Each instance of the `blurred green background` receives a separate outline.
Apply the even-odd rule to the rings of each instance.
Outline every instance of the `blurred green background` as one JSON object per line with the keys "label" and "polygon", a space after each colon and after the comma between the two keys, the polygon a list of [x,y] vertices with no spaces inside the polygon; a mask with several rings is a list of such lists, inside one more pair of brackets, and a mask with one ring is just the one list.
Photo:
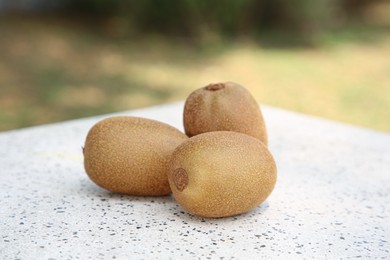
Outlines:
{"label": "blurred green background", "polygon": [[390,2],[382,0],[225,0],[217,1],[195,0],[145,0],[141,1],[97,0],[78,1],[74,0],[51,1],[47,0],[0,0],[0,131],[176,101],[185,99],[192,91],[209,83],[223,81],[235,81],[247,87],[261,104],[265,104],[363,126],[383,131],[390,131]]}

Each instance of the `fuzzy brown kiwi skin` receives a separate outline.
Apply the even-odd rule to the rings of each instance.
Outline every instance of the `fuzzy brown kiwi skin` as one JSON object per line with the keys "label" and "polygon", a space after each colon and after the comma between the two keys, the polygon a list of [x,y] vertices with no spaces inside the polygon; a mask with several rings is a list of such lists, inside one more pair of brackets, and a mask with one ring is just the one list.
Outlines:
{"label": "fuzzy brown kiwi skin", "polygon": [[210,218],[216,218],[232,216],[248,212],[266,200],[273,190],[277,179],[277,170],[274,158],[265,145],[257,139],[241,133],[226,131],[215,131],[197,135],[184,142],[176,148],[171,158],[169,165],[168,179],[175,199],[181,206],[194,215]]}
{"label": "fuzzy brown kiwi skin", "polygon": [[163,123],[149,119],[123,116],[118,116],[105,119],[99,122],[92,127],[88,133],[83,151],[84,157],[84,167],[89,178],[99,186],[110,191],[117,193],[133,195],[153,196],[170,194],[171,192],[167,178],[168,165],[171,155],[176,147],[184,141],[188,139],[186,135],[175,128]]}
{"label": "fuzzy brown kiwi skin", "polygon": [[190,94],[185,103],[183,117],[185,133],[190,137],[206,132],[217,131],[231,131],[240,132],[254,137],[260,140],[266,145],[268,144],[268,138],[265,124],[262,113],[258,104],[251,94],[245,88],[238,84],[233,82],[218,83],[210,84],[202,88],[196,90]]}

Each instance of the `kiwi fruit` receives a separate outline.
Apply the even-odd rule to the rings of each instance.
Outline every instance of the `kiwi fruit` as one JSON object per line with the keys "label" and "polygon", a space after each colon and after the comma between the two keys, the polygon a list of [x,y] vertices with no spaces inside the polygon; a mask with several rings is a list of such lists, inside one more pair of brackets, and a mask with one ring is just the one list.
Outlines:
{"label": "kiwi fruit", "polygon": [[231,216],[247,212],[256,207],[270,195],[274,188],[277,176],[277,170],[273,157],[265,145],[256,138],[240,133],[229,131],[216,131],[200,134],[189,139],[178,146],[173,153],[169,164],[168,179],[173,194],[177,202],[190,213],[203,217],[222,217]]}
{"label": "kiwi fruit", "polygon": [[83,151],[84,151],[84,166],[87,174],[91,180],[101,187],[113,192],[134,195],[165,195],[171,193],[167,177],[168,165],[171,155],[177,146],[189,138],[186,135],[175,128],[160,122],[148,119],[124,116],[118,116],[104,119],[93,126],[88,133]]}
{"label": "kiwi fruit", "polygon": [[190,137],[206,132],[217,131],[233,131],[243,133],[255,137],[267,145],[268,141],[266,128],[260,108],[258,104],[250,92],[240,85],[233,82],[210,84],[205,87],[196,90],[190,94],[186,100],[184,110],[184,126],[186,134]]}

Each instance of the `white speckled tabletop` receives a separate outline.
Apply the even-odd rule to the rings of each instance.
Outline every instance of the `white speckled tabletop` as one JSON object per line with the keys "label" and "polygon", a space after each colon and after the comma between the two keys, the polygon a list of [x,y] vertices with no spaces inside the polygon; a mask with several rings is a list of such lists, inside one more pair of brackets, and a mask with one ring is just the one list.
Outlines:
{"label": "white speckled tabletop", "polygon": [[[269,133],[270,150],[274,155],[278,168],[278,181],[274,191],[264,204],[247,214],[221,219],[204,219],[191,215],[177,205],[172,196],[158,197],[138,197],[113,194],[98,187],[90,181],[84,171],[81,147],[91,126],[108,115],[0,133],[0,259],[169,259],[208,258],[212,259],[297,258],[331,259],[348,258],[390,258],[390,135],[264,106],[263,110]],[[168,123],[182,130],[182,117],[183,102],[121,113],[155,119]]]}

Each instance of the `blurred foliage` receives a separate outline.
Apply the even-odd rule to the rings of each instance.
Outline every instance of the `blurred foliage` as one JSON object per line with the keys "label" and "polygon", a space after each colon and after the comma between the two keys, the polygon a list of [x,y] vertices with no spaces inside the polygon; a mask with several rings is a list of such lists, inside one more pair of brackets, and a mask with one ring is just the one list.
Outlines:
{"label": "blurred foliage", "polygon": [[[276,48],[263,44],[264,40],[252,40],[245,37],[220,41],[213,44],[189,44],[183,41],[151,34],[138,37],[115,37],[88,25],[94,20],[79,20],[56,16],[0,16],[0,131],[10,129],[143,107],[185,99],[194,90],[211,82],[234,81],[244,85],[260,103],[366,126],[380,130],[390,131],[390,121],[386,120],[390,109],[390,31],[370,26],[350,27],[322,36],[320,44],[313,48]],[[280,33],[280,41],[286,41],[286,34]]]}
{"label": "blurred foliage", "polygon": [[[386,120],[390,109],[390,4],[382,0],[294,0],[222,0],[218,1],[194,0],[144,0],[140,1],[98,0],[61,0],[55,1],[45,0],[5,0],[8,4],[0,17],[0,131],[16,128],[131,109],[185,99],[190,92],[211,82],[226,81],[235,81],[247,87],[259,102],[292,110],[362,125],[390,132],[390,121]],[[26,14],[17,9],[21,3],[40,2]],[[44,4],[51,2],[51,7],[40,9]]]}
{"label": "blurred foliage", "polygon": [[287,31],[304,36],[308,40],[317,33],[325,30],[343,25],[348,20],[361,20],[364,12],[369,6],[385,0],[297,0],[293,1],[287,0],[222,0],[218,1],[198,0],[172,0],[168,1],[156,0],[131,1],[111,0],[68,0],[66,5],[69,11],[104,17],[110,17],[114,16],[124,18],[134,31],[146,32],[145,31],[196,37],[201,37],[209,31],[221,33],[225,36],[237,36],[249,34],[255,35],[264,31],[277,30]]}

